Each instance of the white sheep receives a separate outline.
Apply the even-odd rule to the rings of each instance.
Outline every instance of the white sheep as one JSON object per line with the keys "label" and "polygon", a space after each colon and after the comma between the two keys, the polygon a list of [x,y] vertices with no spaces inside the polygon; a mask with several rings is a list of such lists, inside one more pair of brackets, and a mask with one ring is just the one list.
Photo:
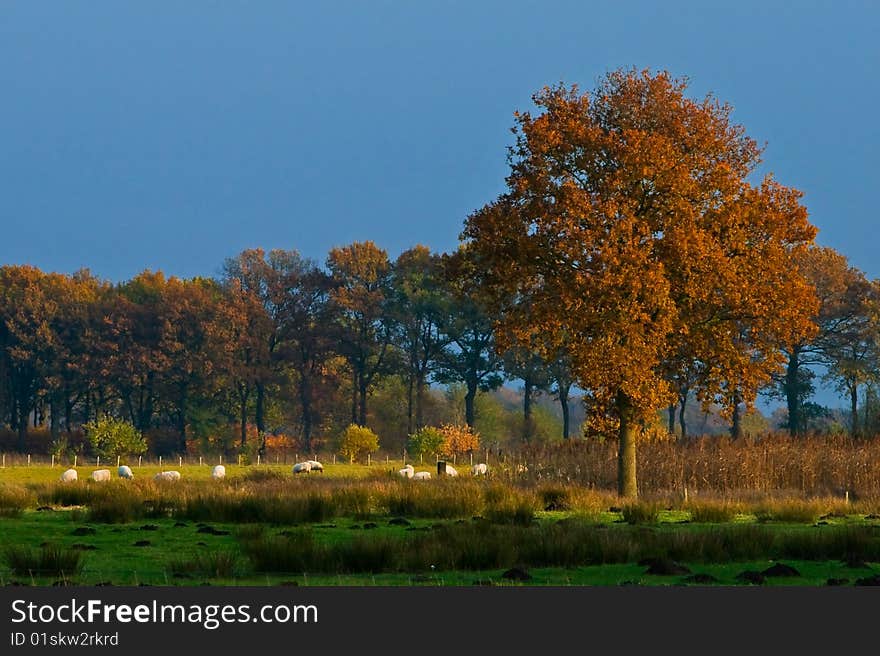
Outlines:
{"label": "white sheep", "polygon": [[314,460],[310,460],[306,462],[308,462],[312,471],[316,471],[323,472],[323,464],[318,461]]}
{"label": "white sheep", "polygon": [[488,467],[486,463],[479,463],[472,466],[472,475],[476,476],[481,475],[488,475]]}
{"label": "white sheep", "polygon": [[427,480],[431,479],[431,473],[426,471],[420,471],[422,472],[417,472],[412,475],[413,480]]}
{"label": "white sheep", "polygon": [[157,481],[175,481],[180,480],[181,476],[178,471],[164,471],[156,474],[153,478]]}
{"label": "white sheep", "polygon": [[71,468],[64,471],[61,476],[60,479],[61,482],[72,482],[78,480],[78,475],[76,469]]}
{"label": "white sheep", "polygon": [[292,471],[293,474],[306,473],[310,473],[312,468],[309,460],[304,462],[297,463],[293,466]]}
{"label": "white sheep", "polygon": [[403,468],[398,471],[398,475],[399,475],[405,478],[413,478],[414,474],[414,468],[410,463]]}
{"label": "white sheep", "polygon": [[453,477],[458,476],[458,472],[455,468],[448,464],[446,464],[445,469],[445,475]]}
{"label": "white sheep", "polygon": [[223,479],[226,474],[225,466],[217,464],[212,468],[211,478],[215,480]]}
{"label": "white sheep", "polygon": [[118,468],[118,477],[128,479],[133,479],[133,475],[132,471],[130,467],[126,465],[120,465]]}
{"label": "white sheep", "polygon": [[92,472],[90,479],[95,482],[106,482],[110,480],[111,476],[110,470],[106,469],[100,469]]}

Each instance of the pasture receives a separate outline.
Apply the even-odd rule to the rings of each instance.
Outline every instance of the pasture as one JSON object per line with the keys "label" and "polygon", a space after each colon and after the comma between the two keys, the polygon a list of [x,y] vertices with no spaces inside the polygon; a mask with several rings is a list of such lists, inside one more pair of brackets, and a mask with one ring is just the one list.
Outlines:
{"label": "pasture", "polygon": [[156,482],[157,465],[134,467],[134,480],[113,479],[102,483],[86,480],[95,467],[78,467],[79,480],[62,484],[58,479],[65,466],[13,466],[0,470],[0,583],[34,585],[618,585],[810,585],[876,583],[880,566],[880,501],[778,493],[739,495],[655,493],[634,504],[623,505],[614,494],[577,484],[519,479],[495,470],[485,477],[470,477],[468,467],[458,465],[459,477],[416,481],[397,476],[402,461],[373,464],[325,464],[325,473],[292,475],[290,465],[228,466],[224,480],[211,480],[211,466],[162,467],[181,471],[181,481]]}

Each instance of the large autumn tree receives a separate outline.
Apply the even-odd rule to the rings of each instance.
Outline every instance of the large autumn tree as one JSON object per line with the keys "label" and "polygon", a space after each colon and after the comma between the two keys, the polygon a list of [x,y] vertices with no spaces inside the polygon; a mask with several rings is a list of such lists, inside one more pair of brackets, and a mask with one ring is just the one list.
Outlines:
{"label": "large autumn tree", "polygon": [[621,496],[637,497],[636,442],[638,423],[675,399],[663,367],[687,339],[692,357],[701,363],[700,393],[734,407],[750,400],[784,360],[779,347],[810,331],[815,301],[811,288],[790,264],[793,251],[804,248],[816,236],[798,192],[767,177],[757,185],[748,180],[759,162],[761,149],[730,116],[732,108],[710,97],[695,101],[686,96],[687,83],[664,72],[617,70],[603,77],[593,92],[580,93],[576,87],[546,88],[532,98],[541,113],[517,113],[506,193],[468,217],[462,239],[481,272],[502,347],[540,345],[548,357],[565,345],[575,379],[618,423],[618,491]]}

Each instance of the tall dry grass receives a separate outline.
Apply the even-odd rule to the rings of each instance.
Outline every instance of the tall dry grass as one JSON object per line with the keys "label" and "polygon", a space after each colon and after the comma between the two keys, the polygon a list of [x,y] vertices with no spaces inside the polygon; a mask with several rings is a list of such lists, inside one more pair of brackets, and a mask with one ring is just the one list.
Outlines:
{"label": "tall dry grass", "polygon": [[[844,436],[792,438],[785,434],[774,434],[759,438],[745,438],[735,441],[726,437],[703,437],[682,444],[674,441],[640,443],[637,452],[637,468],[640,491],[650,494],[680,493],[686,488],[691,492],[702,492],[726,495],[748,491],[781,491],[802,496],[844,495],[847,491],[853,497],[880,496],[880,439],[854,440]],[[617,469],[617,443],[612,441],[573,440],[565,443],[524,447],[515,453],[508,454],[493,469],[501,479],[522,483],[560,482],[604,490],[615,490]]]}

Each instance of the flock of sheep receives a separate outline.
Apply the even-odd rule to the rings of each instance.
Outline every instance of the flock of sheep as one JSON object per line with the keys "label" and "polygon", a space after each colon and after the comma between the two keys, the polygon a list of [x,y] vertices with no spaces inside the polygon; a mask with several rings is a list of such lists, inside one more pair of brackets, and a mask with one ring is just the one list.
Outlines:
{"label": "flock of sheep", "polygon": [[[293,474],[317,472],[323,472],[323,465],[315,460],[308,460],[294,465],[292,469]],[[416,480],[427,480],[431,478],[431,473],[427,471],[416,472],[413,465],[409,464],[398,471],[399,475],[405,478]],[[153,478],[157,481],[179,481],[182,475],[176,470],[158,472]],[[92,472],[89,479],[95,482],[105,482],[111,480],[111,471],[107,469],[99,469]],[[76,469],[71,468],[64,471],[60,478],[61,482],[71,482],[79,480]],[[218,480],[225,478],[226,472],[224,465],[215,465],[212,470],[211,479]],[[134,478],[131,468],[125,464],[118,467],[117,473],[119,478],[128,479]],[[472,466],[471,473],[475,476],[488,474],[488,466],[484,463],[479,463]],[[445,468],[445,476],[458,476],[457,469],[446,463]]]}
{"label": "flock of sheep", "polygon": [[[422,471],[416,472],[412,465],[408,464],[403,468],[398,470],[398,474],[405,478],[416,480],[429,480],[432,474],[428,471]],[[473,464],[471,471],[472,475],[476,476],[488,474],[488,466],[484,463]],[[452,466],[446,463],[445,468],[445,475],[454,477],[458,475],[458,471]]]}

